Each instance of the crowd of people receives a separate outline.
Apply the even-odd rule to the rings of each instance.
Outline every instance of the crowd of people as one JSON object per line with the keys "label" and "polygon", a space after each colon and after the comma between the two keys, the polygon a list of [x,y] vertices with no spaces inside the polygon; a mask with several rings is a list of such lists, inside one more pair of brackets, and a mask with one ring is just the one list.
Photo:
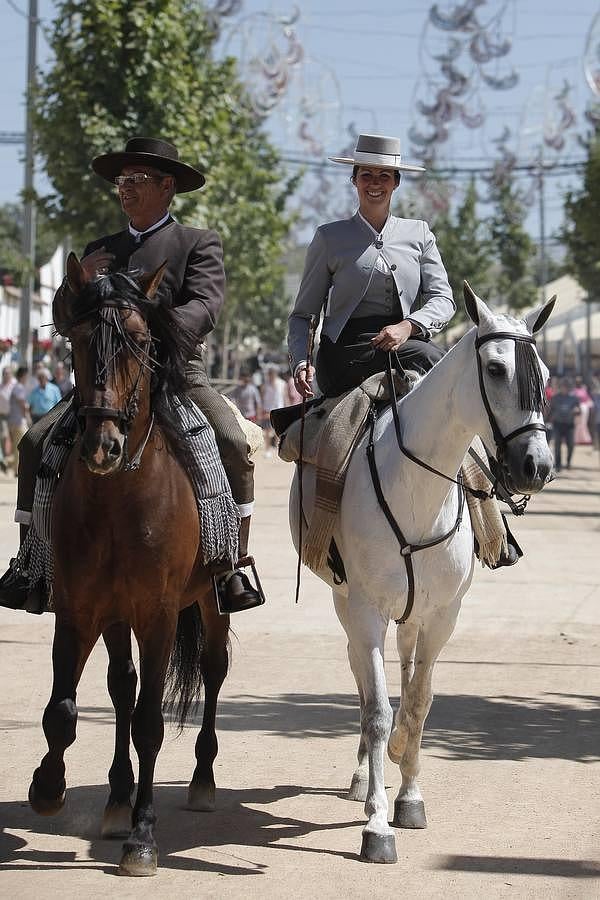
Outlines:
{"label": "crowd of people", "polygon": [[276,436],[271,426],[270,417],[271,410],[300,403],[303,399],[296,389],[293,378],[288,369],[273,363],[266,363],[259,361],[254,364],[254,372],[249,368],[242,371],[239,383],[230,396],[244,417],[258,424],[263,428],[265,439],[265,454],[267,458],[272,457],[276,443]]}
{"label": "crowd of people", "polygon": [[18,444],[30,426],[41,418],[61,400],[73,387],[71,376],[64,363],[59,361],[55,364],[53,372],[43,363],[37,363],[31,372],[28,367],[5,366],[2,371],[0,386],[0,470],[6,473],[11,467],[16,477],[18,470]]}
{"label": "crowd of people", "polygon": [[[549,429],[548,438],[553,441],[556,472],[565,467],[571,469],[574,449],[577,445],[595,445],[600,451],[600,380],[593,378],[588,386],[581,375],[576,375],[573,379],[568,377],[552,377],[546,391],[547,400],[546,423]],[[565,451],[563,455],[563,444]]]}

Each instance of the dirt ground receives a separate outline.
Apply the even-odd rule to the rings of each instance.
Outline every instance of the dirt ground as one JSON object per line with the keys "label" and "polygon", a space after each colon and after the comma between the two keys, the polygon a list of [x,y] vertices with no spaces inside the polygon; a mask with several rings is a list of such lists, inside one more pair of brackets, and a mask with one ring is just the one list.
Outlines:
{"label": "dirt ground", "polygon": [[[300,605],[294,606],[295,559],[287,529],[287,491],[292,468],[274,458],[257,460],[258,501],[252,545],[268,597],[267,606],[235,617],[232,668],[222,691],[219,716],[218,810],[210,815],[184,811],[186,787],[193,769],[196,726],[186,728],[181,738],[170,725],[157,765],[159,872],[154,879],[115,878],[121,843],[98,839],[114,734],[112,709],[105,686],[107,654],[99,645],[85,670],[78,696],[78,740],[67,752],[68,803],[56,818],[38,818],[27,804],[28,781],[46,748],[40,719],[50,691],[50,646],[54,619],[0,610],[0,726],[3,731],[0,784],[0,897],[73,897],[284,898],[595,898],[600,897],[600,474],[598,453],[577,447],[574,467],[531,502],[529,515],[514,524],[527,556],[516,567],[494,573],[478,570],[455,633],[443,652],[435,672],[436,697],[426,726],[420,783],[427,805],[428,830],[397,832],[398,865],[373,867],[359,862],[363,808],[345,799],[357,749],[357,704],[342,631],[334,615],[328,589],[304,570]],[[0,480],[0,564],[13,553],[18,535],[12,521],[15,484],[8,476]],[[398,698],[399,666],[390,629],[387,667],[391,697]],[[388,760],[387,779],[391,803],[399,786],[399,772]]]}

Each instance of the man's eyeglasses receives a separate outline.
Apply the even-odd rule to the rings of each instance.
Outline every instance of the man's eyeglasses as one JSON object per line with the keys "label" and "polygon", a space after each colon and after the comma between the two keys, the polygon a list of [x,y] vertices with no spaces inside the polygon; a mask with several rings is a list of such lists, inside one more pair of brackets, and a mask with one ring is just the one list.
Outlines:
{"label": "man's eyeglasses", "polygon": [[119,175],[114,178],[114,184],[118,187],[123,187],[130,185],[144,184],[153,180],[161,180],[168,176],[164,174],[153,175],[146,173],[136,173],[128,175]]}

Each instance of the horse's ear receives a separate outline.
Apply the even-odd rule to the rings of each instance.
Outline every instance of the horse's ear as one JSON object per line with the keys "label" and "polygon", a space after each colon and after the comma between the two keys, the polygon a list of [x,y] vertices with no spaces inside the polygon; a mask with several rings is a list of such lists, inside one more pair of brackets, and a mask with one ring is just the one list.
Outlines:
{"label": "horse's ear", "polygon": [[75,253],[71,251],[68,255],[66,265],[66,277],[69,288],[74,295],[78,295],[84,287],[86,282],[83,269]]}
{"label": "horse's ear", "polygon": [[526,323],[532,335],[533,334],[540,330],[547,321],[553,311],[557,299],[557,295],[553,295],[553,297],[542,307],[535,310],[528,314],[525,318]]}
{"label": "horse's ear", "polygon": [[463,283],[463,291],[466,309],[467,313],[473,322],[477,325],[479,324],[479,320],[478,299],[467,280],[465,279]]}
{"label": "horse's ear", "polygon": [[148,299],[153,299],[156,294],[163,277],[166,270],[168,261],[166,259],[154,273],[150,273],[142,275],[139,280],[139,284],[141,289]]}

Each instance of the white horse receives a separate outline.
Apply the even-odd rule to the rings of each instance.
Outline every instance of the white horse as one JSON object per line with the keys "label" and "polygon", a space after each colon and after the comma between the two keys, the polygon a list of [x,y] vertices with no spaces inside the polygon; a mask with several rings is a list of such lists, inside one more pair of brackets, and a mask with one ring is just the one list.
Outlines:
{"label": "white horse", "polygon": [[[350,788],[349,799],[364,800],[368,820],[363,831],[361,858],[369,862],[388,863],[397,861],[394,833],[389,825],[384,776],[384,749],[399,766],[403,780],[395,802],[393,825],[414,828],[426,827],[424,804],[417,782],[422,729],[432,701],[432,673],[437,657],[453,632],[461,602],[472,580],[474,565],[473,536],[468,514],[450,537],[407,558],[414,570],[413,607],[405,622],[397,626],[397,645],[401,663],[401,704],[393,721],[384,672],[384,641],[389,622],[404,617],[409,593],[406,558],[377,498],[365,448],[368,436],[356,448],[348,470],[334,537],[345,565],[347,582],[335,586],[329,568],[318,574],[332,587],[336,612],[347,635],[349,662],[359,690],[361,732],[357,766]],[[529,494],[540,491],[551,475],[552,461],[541,414],[543,391],[549,372],[537,355],[532,336],[550,316],[556,297],[523,321],[504,315],[495,315],[465,282],[465,303],[475,325],[398,404],[402,442],[412,455],[438,471],[455,478],[474,436],[480,435],[487,449],[496,453],[511,491]],[[448,534],[457,522],[460,492],[452,482],[431,472],[400,451],[390,410],[377,421],[374,434],[374,455],[382,493],[406,540],[414,547]],[[304,466],[304,509],[309,517],[314,493],[314,468]],[[295,476],[290,497],[290,526],[295,541],[298,534],[298,484]]]}

